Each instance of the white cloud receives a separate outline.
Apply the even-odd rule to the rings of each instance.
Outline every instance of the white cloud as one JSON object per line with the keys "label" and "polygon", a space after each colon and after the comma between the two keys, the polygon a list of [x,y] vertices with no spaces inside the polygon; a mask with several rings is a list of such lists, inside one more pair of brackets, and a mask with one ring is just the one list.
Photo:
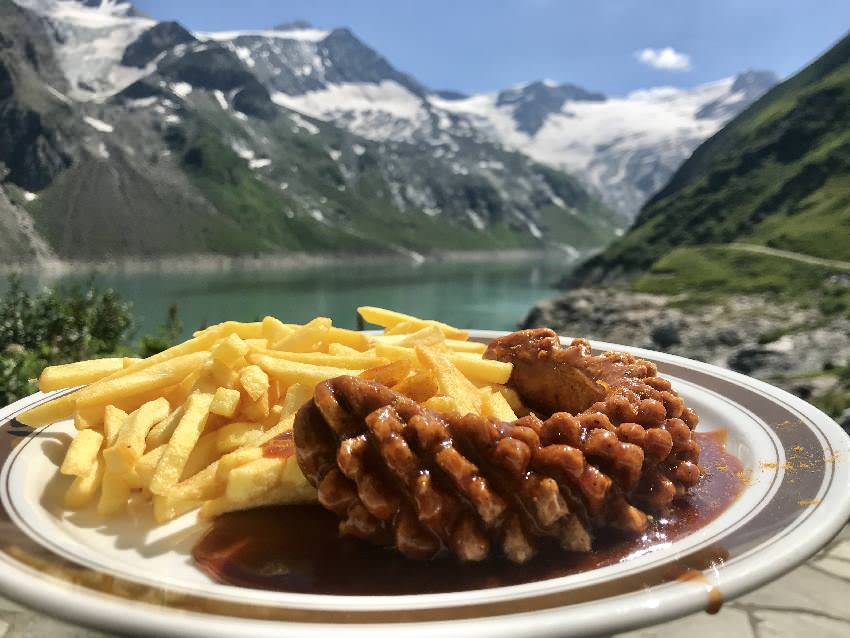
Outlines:
{"label": "white cloud", "polygon": [[659,49],[646,48],[636,52],[635,56],[640,62],[657,69],[684,71],[690,70],[691,66],[690,56],[684,53],[679,52],[671,47],[666,47]]}

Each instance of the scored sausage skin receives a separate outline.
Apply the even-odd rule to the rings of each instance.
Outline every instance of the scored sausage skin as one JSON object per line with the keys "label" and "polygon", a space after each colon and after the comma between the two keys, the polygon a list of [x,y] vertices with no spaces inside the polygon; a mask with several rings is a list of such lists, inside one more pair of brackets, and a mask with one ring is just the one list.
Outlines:
{"label": "scored sausage skin", "polygon": [[466,561],[479,561],[497,552],[520,564],[534,557],[543,539],[553,539],[568,551],[590,551],[593,530],[611,526],[637,535],[645,530],[650,518],[628,500],[629,493],[642,484],[646,459],[664,451],[663,441],[650,444],[636,427],[623,428],[622,435],[603,413],[584,419],[561,411],[544,420],[531,415],[508,424],[475,415],[439,414],[376,382],[344,375],[317,385],[315,397],[300,409],[293,424],[297,461],[308,480],[317,487],[320,503],[341,518],[340,532],[397,549],[413,559],[428,559],[445,550]]}

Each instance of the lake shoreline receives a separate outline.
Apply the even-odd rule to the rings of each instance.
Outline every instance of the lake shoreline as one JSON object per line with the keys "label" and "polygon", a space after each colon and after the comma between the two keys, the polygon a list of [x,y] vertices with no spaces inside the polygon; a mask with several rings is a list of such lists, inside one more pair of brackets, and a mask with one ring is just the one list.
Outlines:
{"label": "lake shoreline", "polygon": [[24,264],[0,264],[0,274],[20,273],[59,276],[71,273],[118,273],[135,274],[164,272],[207,273],[288,268],[295,269],[344,264],[349,265],[448,263],[475,263],[505,261],[559,260],[569,265],[577,260],[559,250],[547,249],[521,249],[485,251],[449,251],[423,255],[414,252],[409,255],[391,254],[365,256],[356,254],[305,254],[245,256],[226,256],[211,254],[201,254],[150,258],[138,257],[101,261],[53,260],[32,262]]}

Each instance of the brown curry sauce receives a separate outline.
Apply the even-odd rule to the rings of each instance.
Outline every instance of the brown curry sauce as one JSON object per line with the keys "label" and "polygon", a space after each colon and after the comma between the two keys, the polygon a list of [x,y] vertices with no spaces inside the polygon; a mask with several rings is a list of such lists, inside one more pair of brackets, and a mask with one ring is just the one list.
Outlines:
{"label": "brown curry sauce", "polygon": [[450,555],[422,563],[407,559],[393,549],[380,548],[350,537],[339,537],[338,518],[318,505],[281,506],[228,513],[216,519],[193,549],[193,556],[198,565],[215,580],[231,585],[299,593],[347,595],[401,595],[460,591],[514,585],[565,576],[625,561],[690,534],[714,520],[734,502],[743,487],[741,462],[725,450],[725,432],[695,433],[701,451],[700,462],[704,475],[686,497],[676,500],[668,515],[655,519],[644,536],[629,538],[612,531],[597,535],[592,553],[567,553],[553,543],[542,550],[534,559],[520,566],[504,559],[492,558],[480,563],[460,563]]}

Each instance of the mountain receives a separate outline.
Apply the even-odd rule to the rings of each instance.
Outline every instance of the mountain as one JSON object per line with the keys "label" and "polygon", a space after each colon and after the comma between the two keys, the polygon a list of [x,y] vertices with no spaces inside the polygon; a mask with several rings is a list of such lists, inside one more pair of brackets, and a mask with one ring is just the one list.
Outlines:
{"label": "mountain", "polygon": [[[812,257],[826,260],[850,262],[850,34],[800,72],[767,93],[696,150],[660,192],[644,207],[631,230],[605,251],[582,266],[569,283],[590,283],[648,272],[672,281],[687,275],[693,280],[699,271],[703,286],[713,277],[716,283],[747,268],[754,280],[767,281],[771,275],[756,255],[782,256],[778,251],[796,252],[798,274],[812,268],[801,263]],[[801,284],[801,277],[790,275],[787,281],[773,282],[773,290]],[[749,245],[750,256],[719,249],[730,244]]]}
{"label": "mountain", "polygon": [[550,81],[535,82],[494,94],[479,95],[449,102],[433,100],[439,106],[458,115],[466,115],[481,131],[510,148],[518,149],[536,160],[570,172],[583,180],[610,206],[631,220],[647,199],[665,184],[672,174],[697,146],[776,83],[777,77],[770,72],[750,71],[737,76],[686,90],[666,87],[635,91],[623,97],[608,97],[568,84],[560,84]]}
{"label": "mountain", "polygon": [[[125,2],[108,0],[0,0],[0,226],[28,239],[27,255],[71,260],[86,260],[208,253],[240,255],[323,252],[423,254],[427,252],[551,247],[573,256],[606,245],[625,221],[589,193],[574,177],[452,124],[457,118],[443,111],[428,112],[430,136],[364,135],[358,128],[289,107],[284,98],[355,87],[427,98],[429,90],[396,68],[344,28],[326,32],[298,22],[263,31],[193,34],[177,23],[153,21]],[[23,259],[1,242],[3,262]]]}
{"label": "mountain", "polygon": [[[345,29],[328,32],[300,29],[300,43],[283,46],[270,32],[242,32],[216,35],[218,40],[226,43],[268,82],[274,102],[333,123],[373,140],[400,139],[438,144],[450,138],[464,137],[493,142],[521,152],[542,163],[577,176],[625,219],[631,220],[646,200],[663,185],[698,145],[778,82],[773,72],[753,71],[688,90],[665,87],[634,92],[624,97],[610,97],[572,85],[540,80],[495,93],[468,96],[452,91],[429,91],[408,76],[390,72],[383,59],[363,55],[364,45]],[[347,44],[329,49],[324,38]],[[295,69],[295,76],[279,73],[281,68]],[[370,64],[350,64],[364,57]],[[346,64],[346,73],[337,72],[341,64]]]}

